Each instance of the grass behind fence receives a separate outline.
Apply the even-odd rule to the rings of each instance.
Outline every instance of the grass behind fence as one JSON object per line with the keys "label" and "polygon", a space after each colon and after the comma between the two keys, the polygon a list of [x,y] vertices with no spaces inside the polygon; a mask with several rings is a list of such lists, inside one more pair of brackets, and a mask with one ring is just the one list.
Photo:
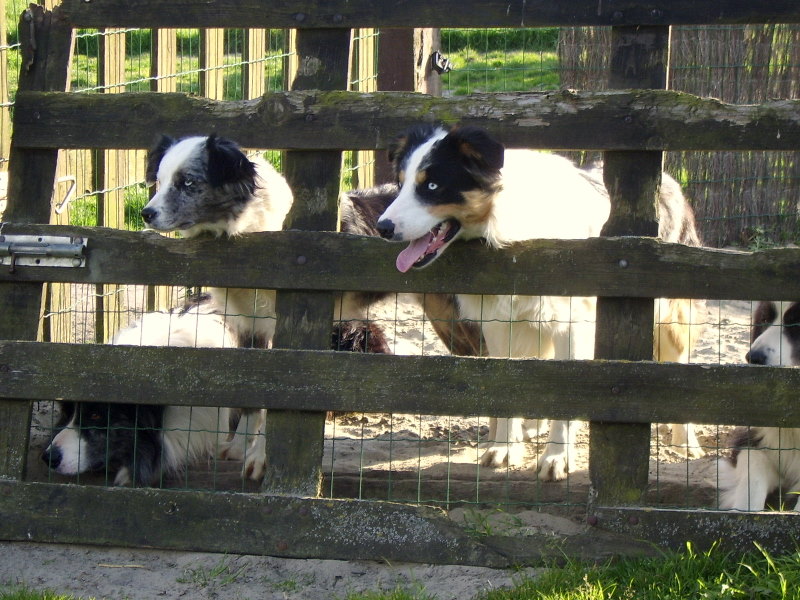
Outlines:
{"label": "grass behind fence", "polygon": [[[800,237],[797,203],[800,196],[800,163],[797,153],[668,153],[667,169],[680,178],[696,210],[705,243],[714,246],[736,245],[753,248],[797,243]],[[442,50],[454,68],[442,76],[444,94],[457,96],[477,92],[505,92],[570,88],[596,90],[605,88],[610,42],[610,28],[547,28],[529,29],[442,29]],[[673,29],[672,88],[732,102],[760,102],[770,98],[797,98],[800,93],[800,27],[787,24],[715,27],[677,27]],[[125,82],[119,84],[126,92],[151,90],[150,65],[153,45],[151,30],[126,30]],[[200,31],[182,28],[176,32],[178,72],[164,76],[176,79],[176,89],[184,93],[200,93]],[[77,31],[71,89],[103,91],[97,80],[101,34],[93,30]],[[224,100],[242,99],[242,76],[244,37],[242,30],[226,30],[223,37],[224,53]],[[262,61],[267,90],[286,89],[283,66],[287,32],[272,29]],[[26,3],[15,0],[4,3],[8,22],[9,89],[12,103],[19,68],[16,23]],[[73,224],[89,224],[94,191],[83,185],[85,206],[75,206]],[[135,202],[139,192],[133,188],[127,195]]]}

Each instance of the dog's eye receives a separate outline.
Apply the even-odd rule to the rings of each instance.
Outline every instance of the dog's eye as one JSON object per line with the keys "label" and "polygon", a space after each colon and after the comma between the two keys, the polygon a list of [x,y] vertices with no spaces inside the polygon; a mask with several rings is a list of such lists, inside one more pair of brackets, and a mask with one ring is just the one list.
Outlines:
{"label": "dog's eye", "polygon": [[190,187],[194,184],[194,180],[190,178],[185,178],[183,181],[183,187]]}
{"label": "dog's eye", "polygon": [[430,191],[434,191],[438,189],[439,185],[437,183],[433,182],[429,182],[427,187]]}
{"label": "dog's eye", "polygon": [[96,422],[102,420],[102,414],[98,412],[91,412],[89,415],[89,419],[92,421]]}

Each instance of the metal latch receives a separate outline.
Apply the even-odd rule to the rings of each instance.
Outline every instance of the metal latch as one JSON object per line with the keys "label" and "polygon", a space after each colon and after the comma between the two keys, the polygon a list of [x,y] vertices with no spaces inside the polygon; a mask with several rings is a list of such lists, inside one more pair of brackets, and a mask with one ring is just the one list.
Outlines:
{"label": "metal latch", "polygon": [[18,266],[69,267],[84,267],[86,263],[85,251],[87,240],[81,237],[59,236],[11,235],[0,235],[0,265],[8,265],[12,274]]}

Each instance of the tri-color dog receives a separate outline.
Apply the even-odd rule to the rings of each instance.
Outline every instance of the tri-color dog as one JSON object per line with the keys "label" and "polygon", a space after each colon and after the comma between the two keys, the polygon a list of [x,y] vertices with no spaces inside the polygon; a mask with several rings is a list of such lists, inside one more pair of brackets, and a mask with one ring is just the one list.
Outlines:
{"label": "tri-color dog", "polygon": [[[732,441],[733,451],[731,457],[719,460],[720,508],[746,511],[763,510],[770,495],[779,491],[777,502],[793,506],[798,510],[797,499],[800,489],[800,428],[759,427],[735,429]],[[747,362],[755,365],[796,367],[800,365],[800,302],[760,302],[754,311],[751,332],[751,345],[746,357]]]}
{"label": "tri-color dog", "polygon": [[[506,150],[483,129],[467,126],[449,129],[428,124],[411,127],[391,144],[390,151],[400,189],[397,198],[382,215],[377,225],[383,238],[409,244],[396,258],[396,268],[403,272],[431,265],[455,241],[482,238],[493,248],[535,238],[581,239],[598,236],[609,214],[610,204],[600,168],[580,169],[558,155],[526,150]],[[592,359],[594,354],[596,298],[581,298],[502,295],[484,296],[457,294],[459,317],[481,323],[489,356],[571,359]],[[657,301],[654,354],[659,360],[686,361],[700,330],[690,325],[699,321],[702,303],[678,300]],[[693,214],[678,185],[665,175],[660,194],[661,238],[690,245],[699,245]],[[521,463],[524,450],[522,442],[536,432],[526,431],[523,419],[490,419],[490,443],[480,462],[487,467]],[[539,476],[547,480],[565,479],[577,428],[559,420],[550,424],[549,443],[539,462]],[[702,453],[696,438],[681,425],[673,429],[673,444],[692,454]]]}

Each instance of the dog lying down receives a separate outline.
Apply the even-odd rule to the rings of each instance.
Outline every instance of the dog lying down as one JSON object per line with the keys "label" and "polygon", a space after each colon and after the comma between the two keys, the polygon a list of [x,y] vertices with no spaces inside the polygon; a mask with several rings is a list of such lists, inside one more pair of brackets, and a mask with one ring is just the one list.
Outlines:
{"label": "dog lying down", "polygon": [[[778,503],[785,502],[798,510],[797,495],[800,491],[800,428],[751,427],[736,429],[733,436],[733,452],[730,458],[719,459],[718,466],[720,495],[719,508],[746,511],[758,511],[764,509],[770,496],[777,492]],[[748,363],[756,365],[796,367],[800,365],[800,302],[759,302],[753,316],[751,332],[751,347],[745,358]]]}
{"label": "dog lying down", "polygon": [[[230,440],[228,429],[229,417],[227,408],[93,402],[62,402],[58,431],[42,454],[43,461],[58,474],[75,475],[88,472],[105,472],[114,485],[148,486],[181,472],[187,465],[224,454],[235,455],[244,453],[244,441],[242,435]],[[109,343],[116,345],[195,347],[235,347],[235,341],[220,315],[205,312],[206,307],[200,303],[185,311],[162,313],[148,313],[129,327],[119,330]]]}
{"label": "dog lying down", "polygon": [[[207,236],[230,237],[251,232],[280,230],[293,201],[292,192],[283,177],[267,162],[259,157],[247,157],[234,141],[213,135],[191,137],[177,140],[164,136],[148,155],[147,181],[158,184],[158,191],[142,211],[142,217],[150,228],[161,232],[178,231],[185,237]],[[274,290],[211,288],[210,294],[219,311],[225,315],[239,346],[269,348],[275,332],[275,294]],[[390,353],[390,346],[382,329],[367,319],[369,307],[388,294],[346,292],[337,300],[334,315],[338,323],[332,330],[332,349],[357,352]],[[346,192],[340,198],[341,230],[346,233],[379,237],[375,224],[378,217],[395,198],[398,188],[392,184],[369,189]],[[454,302],[451,295],[427,295],[424,303],[426,312],[447,347],[460,354],[479,354],[481,345],[480,334],[472,325],[465,325],[454,320]],[[250,424],[249,433],[260,446],[247,453],[244,468],[245,475],[257,480],[263,476],[265,451],[262,432],[264,413],[251,413],[244,414]],[[232,414],[234,429],[240,412],[235,410]]]}

